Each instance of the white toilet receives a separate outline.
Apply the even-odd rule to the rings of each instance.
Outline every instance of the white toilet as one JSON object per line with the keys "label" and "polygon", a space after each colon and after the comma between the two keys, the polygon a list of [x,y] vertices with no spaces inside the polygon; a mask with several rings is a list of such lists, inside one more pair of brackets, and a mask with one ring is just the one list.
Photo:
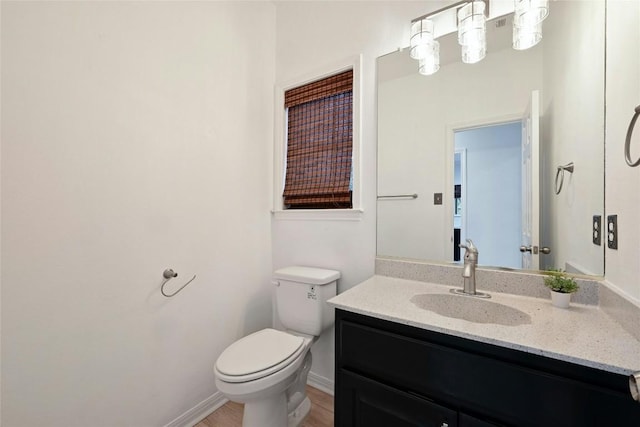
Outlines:
{"label": "white toilet", "polygon": [[215,380],[218,390],[232,401],[244,403],[243,427],[296,427],[302,424],[310,409],[310,402],[304,391],[312,360],[310,349],[317,337],[334,322],[334,311],[325,302],[336,294],[336,282],[340,275],[338,271],[307,267],[288,267],[276,271],[273,276],[276,287],[276,311],[286,332],[268,328],[249,335],[233,343],[220,355],[215,364]]}

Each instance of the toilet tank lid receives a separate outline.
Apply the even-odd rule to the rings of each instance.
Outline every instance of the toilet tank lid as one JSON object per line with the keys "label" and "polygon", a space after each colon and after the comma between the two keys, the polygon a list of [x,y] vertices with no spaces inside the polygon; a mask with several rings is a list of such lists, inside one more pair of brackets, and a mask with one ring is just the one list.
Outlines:
{"label": "toilet tank lid", "polygon": [[274,272],[274,279],[286,280],[308,284],[323,285],[330,283],[340,278],[340,272],[338,271],[312,267],[295,266],[279,269]]}

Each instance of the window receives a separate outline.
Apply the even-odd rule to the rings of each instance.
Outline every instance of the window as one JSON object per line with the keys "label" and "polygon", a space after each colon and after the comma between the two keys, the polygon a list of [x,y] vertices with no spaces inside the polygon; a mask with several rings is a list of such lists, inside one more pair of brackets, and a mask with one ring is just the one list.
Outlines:
{"label": "window", "polygon": [[353,207],[352,197],[353,189],[353,69],[311,83],[288,90],[284,93],[284,104],[287,120],[286,147],[286,170],[283,197],[283,206],[287,209],[349,209]]}

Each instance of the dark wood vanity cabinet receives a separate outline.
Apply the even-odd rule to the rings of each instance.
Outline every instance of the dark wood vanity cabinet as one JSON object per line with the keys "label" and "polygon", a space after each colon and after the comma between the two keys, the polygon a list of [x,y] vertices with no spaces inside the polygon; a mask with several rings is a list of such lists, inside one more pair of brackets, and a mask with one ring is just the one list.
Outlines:
{"label": "dark wood vanity cabinet", "polygon": [[541,426],[574,426],[579,427],[640,426],[640,405],[631,399],[627,377],[545,357],[408,326],[341,310],[336,310],[336,351],[335,426],[389,427],[430,426],[438,427]]}

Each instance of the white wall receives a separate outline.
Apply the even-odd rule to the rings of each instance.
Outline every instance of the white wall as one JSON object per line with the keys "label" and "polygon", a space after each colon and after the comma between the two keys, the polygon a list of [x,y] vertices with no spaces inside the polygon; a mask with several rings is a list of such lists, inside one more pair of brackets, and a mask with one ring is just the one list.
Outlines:
{"label": "white wall", "polygon": [[[272,220],[273,268],[299,264],[332,268],[342,271],[342,278],[339,282],[339,291],[344,291],[374,274],[376,211],[376,57],[408,44],[409,20],[440,7],[442,2],[397,2],[391,1],[369,2],[350,1],[330,2],[323,1],[293,2],[276,2],[277,16],[277,82],[288,82],[347,57],[363,54],[362,130],[362,188],[364,212],[360,221]],[[334,372],[333,331],[324,334],[312,350],[314,357],[312,372],[332,382]]]}
{"label": "white wall", "polygon": [[[609,0],[607,4],[607,31],[606,160],[606,215],[618,214],[618,250],[606,249],[606,279],[628,296],[640,304],[640,223],[638,219],[640,215],[640,167],[632,168],[627,166],[624,159],[624,143],[627,130],[636,106],[640,105],[640,3],[631,1]],[[640,122],[638,122],[633,133],[631,154],[634,161],[640,156]]]}
{"label": "white wall", "polygon": [[[271,136],[273,132],[273,84],[275,77],[275,8],[272,3],[200,2],[2,2],[2,426],[157,426],[165,424],[215,393],[213,362],[232,340],[271,324],[270,275],[272,269],[270,231]],[[162,271],[169,266],[179,272],[176,285],[196,274],[196,280],[173,299],[159,295]]]}
{"label": "white wall", "polygon": [[[453,129],[490,122],[509,117],[522,117],[532,91],[542,87],[542,44],[526,51],[516,51],[510,48],[492,52],[481,62],[471,65],[456,62],[444,66],[433,76],[422,76],[415,72],[403,77],[386,79],[378,85],[378,138],[378,194],[395,194],[416,193],[420,196],[415,200],[379,202],[377,240],[379,254],[439,261],[452,259],[452,227],[447,227],[450,211],[446,203],[453,202],[453,182],[446,174],[452,168],[453,156],[449,153],[448,140]],[[388,61],[396,62],[397,53],[379,60],[386,70],[393,66]],[[445,194],[445,204],[434,205],[432,195],[437,192]]]}
{"label": "white wall", "polygon": [[455,134],[455,149],[466,149],[466,199],[465,203],[467,228],[463,231],[467,238],[471,238],[479,250],[479,264],[484,265],[522,268],[522,256],[518,249],[521,243],[522,231],[522,198],[521,194],[522,180],[522,150],[521,146],[522,122],[463,130]]}
{"label": "white wall", "polygon": [[[565,268],[565,262],[569,262],[585,274],[604,275],[603,247],[592,244],[592,216],[603,214],[604,174],[603,154],[604,130],[604,43],[603,32],[605,7],[602,1],[560,1],[551,3],[551,12],[544,24],[544,37],[555,40],[551,49],[544,48],[544,83],[542,96],[541,147],[541,212],[541,244],[552,248],[551,254],[540,258],[542,268]],[[574,174],[566,174],[561,194],[556,195],[554,190],[556,167],[573,161],[575,167]]]}

